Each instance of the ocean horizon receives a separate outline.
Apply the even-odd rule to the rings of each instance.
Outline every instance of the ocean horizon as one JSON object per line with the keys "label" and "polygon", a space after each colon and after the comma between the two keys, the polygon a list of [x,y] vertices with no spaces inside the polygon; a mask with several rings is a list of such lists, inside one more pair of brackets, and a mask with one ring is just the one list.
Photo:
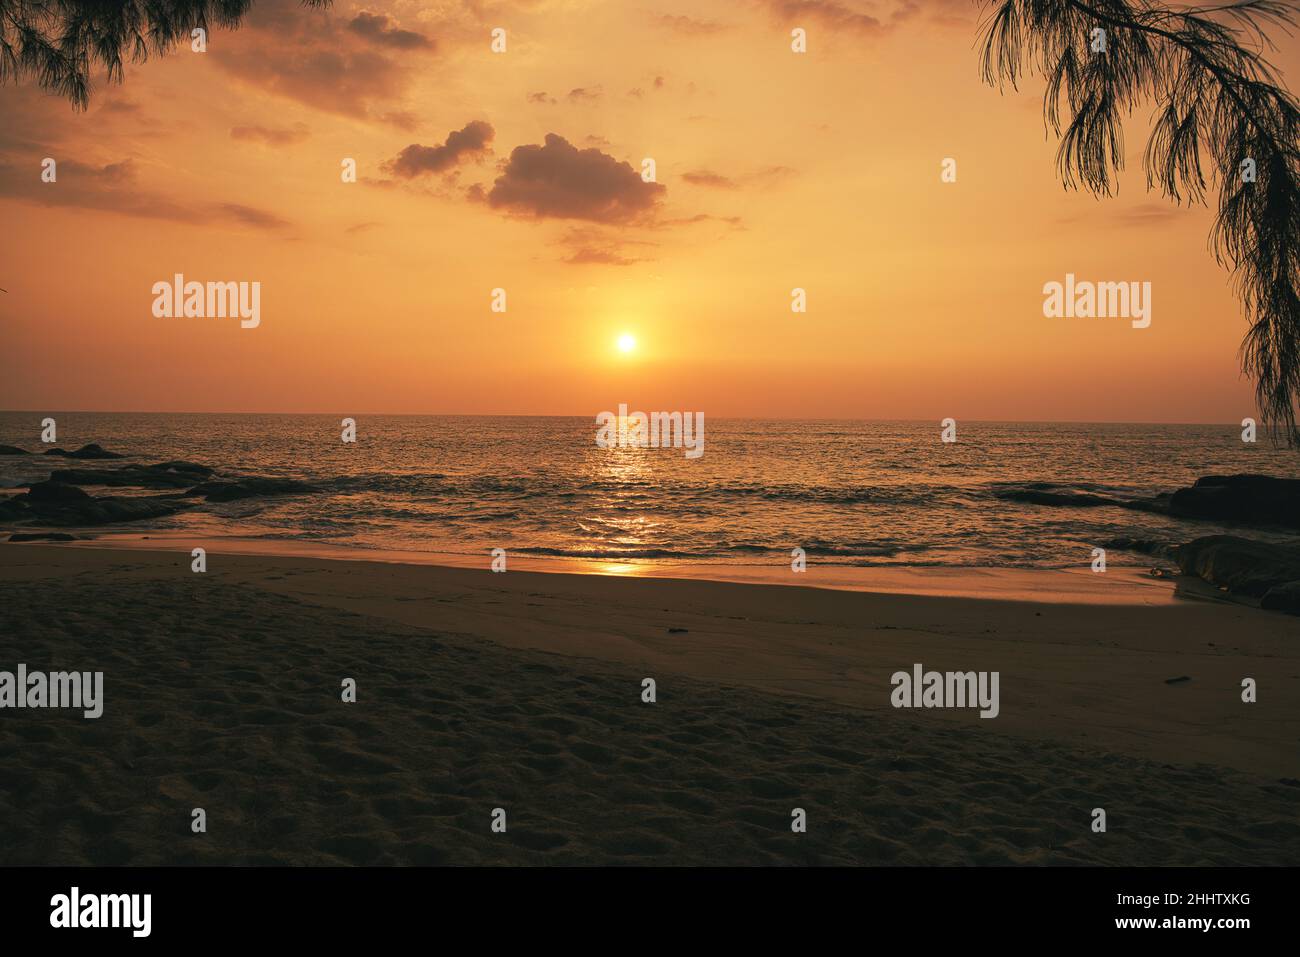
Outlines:
{"label": "ocean horizon", "polygon": [[[302,482],[312,491],[200,504],[164,518],[95,526],[99,537],[139,531],[387,551],[484,557],[497,547],[519,557],[646,564],[741,566],[789,565],[794,548],[803,548],[809,563],[851,566],[955,566],[1061,568],[1089,565],[1094,547],[1109,549],[1111,564],[1151,565],[1150,547],[1233,530],[1231,525],[1149,512],[1142,504],[1209,475],[1253,473],[1296,478],[1293,456],[1267,442],[1245,443],[1234,426],[1112,423],[958,422],[957,442],[941,442],[939,423],[916,420],[843,420],[707,419],[704,454],[692,460],[679,448],[599,448],[591,416],[356,416],[357,442],[343,443],[341,417],[331,415],[226,413],[63,413],[49,413],[59,425],[56,445],[70,450],[92,442],[126,458],[85,464],[107,469],[180,460],[209,466],[222,478],[254,476]],[[33,455],[0,457],[0,490],[9,495],[69,463]],[[0,441],[40,453],[39,419],[34,413],[0,412]],[[1256,536],[1283,539],[1287,531],[1263,529]],[[145,494],[142,490],[114,488],[111,494]]]}

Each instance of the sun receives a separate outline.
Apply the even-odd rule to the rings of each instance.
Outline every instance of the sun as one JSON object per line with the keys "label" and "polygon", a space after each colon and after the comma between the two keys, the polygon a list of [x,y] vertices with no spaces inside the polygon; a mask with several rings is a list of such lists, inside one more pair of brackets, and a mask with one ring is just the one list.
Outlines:
{"label": "sun", "polygon": [[629,333],[625,333],[620,335],[617,341],[617,348],[624,353],[630,353],[635,350],[637,343],[635,337]]}

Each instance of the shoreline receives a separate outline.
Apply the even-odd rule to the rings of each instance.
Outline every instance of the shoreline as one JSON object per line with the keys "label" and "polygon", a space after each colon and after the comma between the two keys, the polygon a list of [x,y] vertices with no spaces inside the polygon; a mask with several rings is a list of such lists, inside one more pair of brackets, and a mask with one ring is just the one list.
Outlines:
{"label": "shoreline", "polygon": [[[646,578],[801,587],[882,594],[1007,600],[1053,604],[1166,605],[1182,600],[1209,600],[1235,604],[1192,576],[1152,577],[1147,566],[1110,564],[1105,574],[1095,574],[1088,568],[1022,568],[950,565],[865,565],[819,564],[812,558],[803,573],[796,573],[787,565],[625,561],[516,555],[507,550],[507,570],[544,574],[572,574],[622,578]],[[209,552],[250,557],[282,557],[464,569],[487,569],[492,557],[453,552],[381,549],[288,539],[280,540],[181,532],[152,532],[148,534],[112,532],[74,541],[0,542],[17,546],[40,545],[86,549],[176,551],[186,554],[196,546]],[[90,535],[86,530],[68,530]]]}

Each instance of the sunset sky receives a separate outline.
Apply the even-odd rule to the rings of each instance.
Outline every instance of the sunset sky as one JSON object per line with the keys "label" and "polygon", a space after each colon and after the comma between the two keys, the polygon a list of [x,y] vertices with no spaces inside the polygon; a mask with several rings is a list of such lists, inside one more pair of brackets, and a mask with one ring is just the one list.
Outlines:
{"label": "sunset sky", "polygon": [[[1121,194],[1107,201],[1062,190],[1041,113],[1041,82],[1000,94],[978,77],[977,6],[967,0],[705,0],[663,5],[572,0],[347,2],[317,12],[283,0],[258,0],[241,30],[212,32],[206,54],[183,47],[130,69],[122,86],[99,83],[85,114],[26,85],[0,87],[0,409],[52,410],[593,414],[619,405],[730,416],[1235,422],[1254,412],[1251,384],[1238,373],[1243,314],[1207,245],[1211,211],[1180,208],[1144,188],[1145,110],[1129,122]],[[1044,319],[1042,285],[1070,272],[1083,280],[1152,282],[1152,326],[1137,331],[1125,319]],[[192,280],[261,282],[261,326],[242,330],[237,320],[154,318],[152,286],[178,273]],[[1274,59],[1293,88],[1300,71],[1300,44],[1282,36]],[[790,52],[791,28],[808,30],[808,54]],[[808,313],[790,312],[791,288],[807,289]],[[58,183],[41,183],[41,160],[58,160]],[[340,162],[355,157],[359,183],[342,183]],[[940,182],[943,157],[957,159],[957,183]],[[490,51],[492,28],[507,30],[507,53]],[[507,290],[508,312],[489,310],[495,287]],[[657,163],[657,185],[639,178],[644,157]]]}

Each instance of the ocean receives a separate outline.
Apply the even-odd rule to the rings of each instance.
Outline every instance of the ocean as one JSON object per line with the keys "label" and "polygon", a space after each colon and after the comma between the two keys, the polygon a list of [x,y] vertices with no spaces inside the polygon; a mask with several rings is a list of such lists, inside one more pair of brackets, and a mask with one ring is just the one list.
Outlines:
{"label": "ocean", "polygon": [[[958,422],[958,442],[942,443],[939,422],[706,419],[705,454],[692,460],[679,448],[598,448],[594,417],[434,416],[357,415],[357,443],[342,443],[341,415],[144,414],[0,412],[0,442],[40,451],[40,420],[55,417],[59,447],[70,450],[91,442],[130,456],[119,462],[145,464],[180,458],[214,467],[222,476],[249,475],[297,478],[319,487],[319,493],[208,503],[164,519],[91,529],[86,533],[183,532],[375,549],[486,557],[493,547],[514,555],[638,563],[749,565],[789,564],[794,547],[804,548],[809,562],[856,566],[935,565],[1047,568],[1087,565],[1093,549],[1124,537],[1177,543],[1202,535],[1241,530],[1126,508],[1121,504],[1190,485],[1201,475],[1249,472],[1299,477],[1297,452],[1275,448],[1264,438],[1247,445],[1236,426]],[[13,489],[48,477],[50,468],[117,465],[37,456],[0,456],[0,488]],[[1025,489],[1055,494],[1064,505],[1035,504],[1013,498]],[[1151,565],[1146,554],[1109,553],[1110,564]],[[155,491],[87,488],[93,494],[161,494]],[[1253,537],[1289,538],[1283,531],[1250,530]],[[1089,495],[1115,503],[1082,508]]]}

